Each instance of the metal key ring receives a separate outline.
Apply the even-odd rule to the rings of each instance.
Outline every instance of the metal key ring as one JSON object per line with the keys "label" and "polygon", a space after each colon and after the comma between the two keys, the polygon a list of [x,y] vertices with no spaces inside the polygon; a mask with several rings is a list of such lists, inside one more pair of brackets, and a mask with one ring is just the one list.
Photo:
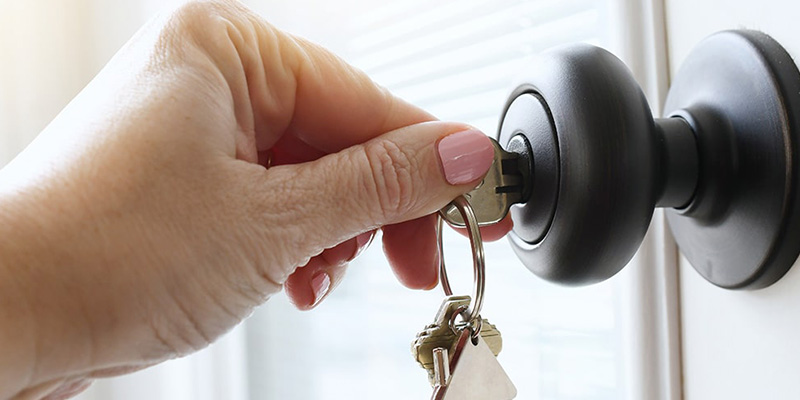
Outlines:
{"label": "metal key ring", "polygon": [[482,327],[483,319],[480,317],[473,321],[465,322],[460,325],[456,324],[455,318],[466,311],[468,307],[463,305],[459,306],[451,316],[448,322],[448,326],[455,335],[460,335],[462,329],[468,329],[472,330],[472,338],[476,340],[480,335]]}
{"label": "metal key ring", "polygon": [[[465,322],[470,322],[477,321],[480,317],[484,294],[485,280],[485,258],[481,235],[475,215],[471,206],[463,195],[453,200],[451,204],[455,205],[466,223],[466,227],[471,244],[473,260],[474,280],[473,294],[472,299],[474,303],[471,307],[467,308],[468,317]],[[452,296],[452,291],[449,282],[445,266],[442,235],[443,225],[443,218],[440,211],[438,218],[436,231],[439,256],[439,271],[440,281],[444,291],[447,296]]]}

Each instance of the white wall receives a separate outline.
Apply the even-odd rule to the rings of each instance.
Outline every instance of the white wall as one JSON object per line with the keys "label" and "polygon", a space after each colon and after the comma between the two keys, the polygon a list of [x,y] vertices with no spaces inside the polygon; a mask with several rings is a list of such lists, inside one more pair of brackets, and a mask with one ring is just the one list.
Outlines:
{"label": "white wall", "polygon": [[0,83],[0,165],[4,164],[28,143],[63,107],[87,82],[89,75],[85,63],[86,48],[85,1],[64,2],[59,0],[43,1],[4,1],[0,2]]}
{"label": "white wall", "polygon": [[170,1],[141,0],[130,1],[83,0],[0,0],[0,166],[4,165],[28,144],[91,79],[113,55],[149,17]]}

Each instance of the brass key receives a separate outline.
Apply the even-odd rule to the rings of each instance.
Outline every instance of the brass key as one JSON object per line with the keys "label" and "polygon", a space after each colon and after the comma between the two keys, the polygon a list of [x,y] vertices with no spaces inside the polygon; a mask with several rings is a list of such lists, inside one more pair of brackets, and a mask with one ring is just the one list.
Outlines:
{"label": "brass key", "polygon": [[[490,225],[501,221],[508,213],[513,204],[525,201],[523,196],[526,175],[524,170],[529,167],[523,164],[527,162],[520,158],[519,154],[503,150],[495,140],[490,138],[494,148],[494,160],[484,180],[474,189],[463,196],[469,201],[473,209],[479,226]],[[449,204],[439,211],[448,224],[458,227],[464,227],[465,223],[461,214],[453,204]]]}
{"label": "brass key", "polygon": [[[449,349],[459,339],[450,327],[450,321],[458,311],[466,309],[471,300],[470,296],[448,296],[444,300],[437,313],[433,324],[429,324],[418,334],[411,348],[413,356],[423,368],[427,370],[430,382],[434,384],[434,350],[438,348]],[[502,350],[502,338],[500,332],[487,319],[482,319],[482,324],[480,335],[495,356]]]}

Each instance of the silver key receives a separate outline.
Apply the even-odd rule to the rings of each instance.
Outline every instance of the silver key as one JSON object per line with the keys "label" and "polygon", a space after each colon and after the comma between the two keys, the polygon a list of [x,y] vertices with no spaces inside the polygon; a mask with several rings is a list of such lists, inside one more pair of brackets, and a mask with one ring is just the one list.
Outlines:
{"label": "silver key", "polygon": [[[500,221],[506,216],[513,204],[523,202],[524,184],[524,177],[520,163],[523,162],[520,158],[519,154],[503,150],[495,140],[490,138],[494,148],[494,160],[484,180],[474,189],[464,195],[472,206],[479,226],[491,225]],[[454,205],[449,204],[439,211],[444,219],[451,225],[458,227],[465,227],[462,215]]]}
{"label": "silver key", "polygon": [[518,395],[515,387],[492,352],[479,335],[475,340],[470,329],[464,329],[455,344],[449,362],[447,349],[437,348],[434,352],[434,359],[435,383],[431,400],[512,400]]}

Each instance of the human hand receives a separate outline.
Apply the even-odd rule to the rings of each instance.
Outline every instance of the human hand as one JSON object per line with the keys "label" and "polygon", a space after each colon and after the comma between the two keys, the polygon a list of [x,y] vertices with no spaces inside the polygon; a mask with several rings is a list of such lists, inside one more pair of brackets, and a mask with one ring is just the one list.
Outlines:
{"label": "human hand", "polygon": [[[325,50],[275,29],[235,1],[191,3],[146,25],[114,58],[96,78],[22,154],[0,173],[0,343],[15,344],[0,359],[0,398],[12,396],[39,398],[77,392],[93,377],[123,373],[200,349],[241,321],[256,307],[282,287],[301,310],[313,307],[341,280],[347,264],[369,241],[376,229],[383,228],[384,249],[398,279],[410,288],[431,288],[437,281],[433,213],[460,194],[472,189],[485,173],[492,159],[491,144],[482,134],[463,124],[435,122],[433,117],[395,97]],[[488,240],[502,236],[510,229],[509,220],[483,231]]]}

